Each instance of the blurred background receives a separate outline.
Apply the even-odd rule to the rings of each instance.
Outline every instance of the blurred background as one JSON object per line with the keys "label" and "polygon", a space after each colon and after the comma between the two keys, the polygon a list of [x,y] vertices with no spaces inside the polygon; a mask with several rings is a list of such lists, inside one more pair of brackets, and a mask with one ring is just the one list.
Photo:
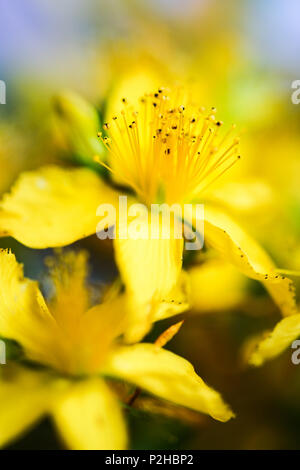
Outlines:
{"label": "blurred background", "polygon": [[[300,78],[300,4],[298,0],[118,0],[63,0],[59,2],[31,0],[0,0],[0,80],[4,80],[7,88],[6,105],[0,105],[0,194],[8,190],[20,172],[52,162],[67,165],[85,165],[88,159],[76,157],[74,149],[65,151],[53,123],[54,97],[63,90],[73,90],[97,107],[100,122],[116,107],[124,94],[132,99],[157,86],[185,84],[200,104],[217,107],[220,118],[225,122],[237,124],[242,134],[242,162],[224,180],[229,184],[235,180],[253,182],[253,197],[250,201],[234,201],[234,210],[249,232],[259,240],[281,269],[300,270],[300,107],[291,102],[292,82]],[[132,446],[136,449],[298,449],[300,444],[300,367],[291,364],[291,350],[259,369],[246,368],[242,360],[245,341],[255,334],[274,326],[281,316],[261,287],[254,281],[235,279],[240,293],[227,301],[230,277],[210,273],[209,268],[202,281],[215,285],[212,297],[221,289],[221,302],[199,302],[186,317],[185,325],[168,347],[191,361],[200,375],[211,385],[220,391],[237,414],[236,420],[223,424],[203,416],[162,405],[151,397],[141,396],[136,403],[136,409],[129,416]],[[89,249],[92,266],[92,281],[100,285],[113,279],[117,274],[111,245],[91,237],[75,244]],[[12,248],[19,259],[25,263],[25,273],[38,279],[43,269],[43,260],[50,250],[29,250],[11,239],[2,239],[0,246]],[[44,420],[39,427],[13,445],[12,448],[52,449],[60,447],[50,422]],[[153,339],[171,322],[162,322],[156,326],[149,339]]]}

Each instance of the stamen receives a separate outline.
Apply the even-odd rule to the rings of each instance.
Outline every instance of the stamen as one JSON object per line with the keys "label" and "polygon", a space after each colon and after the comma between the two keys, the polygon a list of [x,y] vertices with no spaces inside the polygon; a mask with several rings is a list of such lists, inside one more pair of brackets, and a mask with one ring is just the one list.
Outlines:
{"label": "stamen", "polygon": [[116,176],[118,180],[132,187],[146,203],[154,203],[163,186],[165,197],[167,203],[189,201],[210,185],[233,165],[238,160],[237,153],[238,140],[231,137],[235,125],[219,139],[219,135],[223,122],[216,119],[216,108],[212,107],[208,113],[203,108],[198,108],[180,99],[181,91],[177,88],[174,93],[164,88],[159,88],[154,94],[146,94],[139,99],[139,109],[133,109],[124,97],[122,101],[124,107],[119,116],[115,115],[110,123],[105,123],[103,127],[110,137],[99,135],[110,154],[109,165],[99,162]]}

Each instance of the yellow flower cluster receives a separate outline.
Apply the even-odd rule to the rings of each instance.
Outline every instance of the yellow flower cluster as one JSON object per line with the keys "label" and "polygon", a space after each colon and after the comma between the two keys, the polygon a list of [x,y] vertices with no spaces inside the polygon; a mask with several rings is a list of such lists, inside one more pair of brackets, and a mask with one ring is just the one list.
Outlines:
{"label": "yellow flower cluster", "polygon": [[[209,415],[224,422],[235,416],[219,394],[198,376],[189,362],[163,348],[180,327],[168,329],[155,343],[141,342],[156,321],[196,308],[210,310],[235,305],[241,301],[246,277],[260,281],[285,317],[270,335],[257,344],[249,362],[258,365],[280,353],[300,334],[300,315],[297,309],[292,281],[281,274],[265,251],[235,220],[236,206],[252,204],[258,187],[231,182],[216,188],[213,184],[239,160],[239,140],[232,125],[228,130],[216,116],[216,109],[204,110],[185,90],[160,88],[140,97],[137,105],[133,107],[125,96],[118,111],[104,125],[97,141],[98,117],[91,106],[70,92],[56,98],[57,128],[64,136],[64,143],[89,156],[83,161],[92,167],[66,167],[53,165],[22,173],[10,191],[4,195],[0,204],[0,235],[13,237],[24,245],[36,249],[64,247],[99,230],[98,205],[110,204],[118,211],[119,196],[127,196],[132,203],[150,205],[160,203],[184,205],[205,204],[205,211],[201,216],[206,246],[212,248],[217,256],[203,264],[197,253],[192,264],[183,269],[184,239],[175,237],[148,239],[141,237],[123,237],[116,236],[113,241],[115,258],[121,277],[95,303],[89,283],[87,257],[84,251],[60,250],[47,261],[50,287],[44,296],[37,282],[24,277],[23,269],[9,249],[0,251],[0,337],[18,342],[22,349],[22,358],[13,359],[0,370],[0,445],[5,445],[45,414],[51,415],[66,445],[73,449],[125,449],[128,443],[123,407],[131,402],[128,384],[168,401]],[[196,227],[200,216],[192,210],[176,220],[182,231],[185,225]],[[157,218],[158,234],[162,232],[165,220]],[[114,222],[106,219],[100,229],[107,230]],[[111,378],[120,381],[122,392],[111,383]],[[102,165],[95,169],[94,160]],[[145,217],[140,224],[148,224]],[[102,166],[108,173],[100,172]]]}

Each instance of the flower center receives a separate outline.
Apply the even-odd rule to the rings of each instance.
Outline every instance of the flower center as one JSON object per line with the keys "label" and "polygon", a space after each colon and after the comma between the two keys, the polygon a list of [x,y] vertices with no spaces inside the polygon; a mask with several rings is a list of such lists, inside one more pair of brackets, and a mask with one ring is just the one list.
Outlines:
{"label": "flower center", "polygon": [[185,100],[180,95],[180,90],[171,91],[161,88],[156,93],[144,95],[140,100],[137,110],[133,108],[123,99],[123,109],[119,115],[114,116],[111,123],[103,124],[107,135],[98,134],[109,151],[109,165],[99,162],[111,171],[117,182],[130,186],[145,203],[152,203],[162,199],[168,203],[191,201],[201,193],[239,159],[238,150],[239,139],[232,137],[233,125],[228,132],[221,135],[220,130],[222,122],[215,119],[216,109],[212,108],[209,112],[190,103],[185,104]]}

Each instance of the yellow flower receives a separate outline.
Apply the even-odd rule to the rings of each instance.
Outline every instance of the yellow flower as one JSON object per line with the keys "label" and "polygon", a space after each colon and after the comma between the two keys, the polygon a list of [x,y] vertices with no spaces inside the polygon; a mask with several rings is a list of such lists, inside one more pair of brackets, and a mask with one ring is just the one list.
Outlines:
{"label": "yellow flower", "polygon": [[[262,282],[285,316],[296,313],[296,309],[291,281],[279,275],[273,262],[260,246],[227,214],[226,205],[220,204],[220,190],[215,198],[212,183],[238,161],[238,139],[234,137],[232,128],[222,133],[222,122],[215,117],[216,112],[214,108],[208,112],[196,106],[179,89],[172,92],[160,88],[157,92],[143,96],[139,102],[138,109],[131,107],[124,97],[122,112],[104,126],[106,135],[101,136],[109,150],[107,162],[100,161],[112,173],[113,183],[129,187],[134,193],[130,201],[148,204],[165,202],[169,204],[204,203],[204,240],[244,274]],[[34,248],[42,248],[67,245],[81,238],[95,233],[97,222],[96,212],[99,203],[109,203],[118,208],[118,196],[126,193],[125,189],[117,189],[88,169],[64,169],[57,167],[47,167],[34,172],[24,173],[17,182],[11,193],[6,195],[0,205],[0,234],[12,236],[24,244]],[[127,340],[138,341],[147,331],[153,321],[187,309],[186,284],[182,271],[183,240],[172,237],[147,240],[117,237],[114,243],[117,263],[122,277],[132,301],[131,326],[127,332]],[[196,228],[199,217],[191,210],[183,222]],[[156,310],[157,305],[163,300],[168,308]],[[106,219],[102,229],[114,222]],[[159,232],[163,229],[159,220]],[[144,224],[148,226],[148,221],[145,217]]]}
{"label": "yellow flower", "polygon": [[[189,362],[161,347],[165,344],[167,338],[162,338],[159,345],[143,343],[127,346],[122,341],[122,334],[126,327],[126,299],[124,295],[116,295],[113,290],[107,293],[102,303],[92,306],[89,288],[86,284],[87,264],[85,253],[67,252],[49,261],[52,284],[50,299],[46,300],[39,289],[37,282],[24,278],[22,266],[17,263],[14,255],[7,251],[0,251],[0,336],[15,341],[22,345],[26,362],[20,365],[15,361],[0,367],[0,445],[3,446],[24,431],[46,413],[51,415],[66,445],[73,449],[121,449],[127,447],[127,435],[125,422],[119,400],[108,384],[106,378],[113,377],[132,384],[164,399],[210,415],[220,421],[228,421],[234,415],[217,392],[207,386],[196,373]],[[30,368],[30,361],[45,367]]]}

